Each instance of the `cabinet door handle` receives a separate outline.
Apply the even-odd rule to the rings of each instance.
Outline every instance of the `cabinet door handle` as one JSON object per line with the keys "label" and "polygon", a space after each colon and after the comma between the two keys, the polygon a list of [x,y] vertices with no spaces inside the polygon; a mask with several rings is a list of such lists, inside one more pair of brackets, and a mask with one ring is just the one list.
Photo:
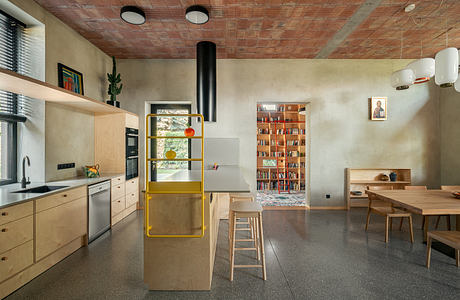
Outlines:
{"label": "cabinet door handle", "polygon": [[121,201],[119,200],[116,202],[121,203]]}
{"label": "cabinet door handle", "polygon": [[8,212],[2,212],[1,216],[2,215],[3,216],[7,216],[8,214]]}
{"label": "cabinet door handle", "polygon": [[121,187],[120,186],[116,187],[120,189]]}
{"label": "cabinet door handle", "polygon": [[1,260],[4,261],[8,260],[8,258],[6,257],[2,257]]}
{"label": "cabinet door handle", "polygon": [[67,197],[67,194],[63,194],[63,197]]}
{"label": "cabinet door handle", "polygon": [[7,232],[9,230],[6,228],[4,228],[0,231],[3,232]]}

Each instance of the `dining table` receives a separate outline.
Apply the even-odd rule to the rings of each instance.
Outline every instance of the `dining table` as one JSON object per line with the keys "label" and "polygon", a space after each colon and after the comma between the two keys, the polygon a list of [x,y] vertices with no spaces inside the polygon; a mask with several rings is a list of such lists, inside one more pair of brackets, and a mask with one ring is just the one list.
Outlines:
{"label": "dining table", "polygon": [[449,215],[456,215],[456,230],[460,232],[460,199],[455,198],[452,193],[452,191],[440,190],[368,190],[366,193],[384,201],[392,203],[393,206],[403,208],[415,214],[423,215],[425,224],[424,229],[424,240],[426,240],[429,218],[430,216]]}

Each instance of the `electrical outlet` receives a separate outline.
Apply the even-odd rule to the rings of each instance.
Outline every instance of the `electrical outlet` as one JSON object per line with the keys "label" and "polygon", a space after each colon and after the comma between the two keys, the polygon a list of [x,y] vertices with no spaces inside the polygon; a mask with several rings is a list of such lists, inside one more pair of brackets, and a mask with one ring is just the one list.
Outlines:
{"label": "electrical outlet", "polygon": [[330,194],[326,194],[326,199],[330,199],[331,197],[331,195]]}
{"label": "electrical outlet", "polygon": [[58,164],[57,167],[58,170],[64,169],[75,168],[75,163],[65,163],[63,164]]}

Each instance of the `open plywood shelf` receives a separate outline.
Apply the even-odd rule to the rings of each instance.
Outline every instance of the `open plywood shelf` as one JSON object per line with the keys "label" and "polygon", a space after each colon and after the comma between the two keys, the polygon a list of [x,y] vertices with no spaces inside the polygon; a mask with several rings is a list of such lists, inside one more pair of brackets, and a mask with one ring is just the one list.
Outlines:
{"label": "open plywood shelf", "polygon": [[[345,187],[346,185],[345,194],[346,203],[349,210],[352,207],[367,207],[368,203],[367,196],[365,191],[369,185],[384,185],[391,186],[395,189],[404,189],[404,186],[411,184],[411,169],[373,168],[375,169],[367,168],[363,168],[359,169],[355,168],[347,168],[346,170]],[[388,174],[394,171],[397,175],[397,181],[385,181],[381,180],[382,174],[390,175]],[[351,191],[356,191],[354,190],[363,192],[360,196],[351,194]]]}
{"label": "open plywood shelf", "polygon": [[1,68],[0,69],[0,90],[8,91],[17,94],[23,95],[31,98],[43,100],[49,102],[54,102],[86,111],[100,114],[131,113],[127,111],[90,98],[52,85],[48,83]]}
{"label": "open plywood shelf", "polygon": [[[268,111],[264,110],[264,104],[257,104],[257,144],[257,188],[259,191],[268,190],[279,192],[303,192],[305,189],[305,157],[306,153],[305,132],[305,116],[298,113],[299,108],[306,106],[302,104],[276,104],[276,110]],[[275,166],[264,166],[264,161],[276,161]],[[294,166],[289,166],[289,164],[294,164]]]}

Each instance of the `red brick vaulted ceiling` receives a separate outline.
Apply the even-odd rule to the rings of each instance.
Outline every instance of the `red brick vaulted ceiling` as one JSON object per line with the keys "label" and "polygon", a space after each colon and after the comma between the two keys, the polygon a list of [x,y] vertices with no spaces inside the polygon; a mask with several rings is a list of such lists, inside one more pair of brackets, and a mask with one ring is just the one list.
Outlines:
{"label": "red brick vaulted ceiling", "polygon": [[[318,54],[347,22],[366,0],[181,0],[34,0],[37,2],[94,44],[107,54],[122,58],[164,58],[168,59],[195,58],[195,46],[198,41],[207,40],[215,42],[218,48],[218,58],[315,58]],[[406,58],[433,57],[435,53],[446,46],[446,29],[448,32],[448,46],[460,47],[460,0],[421,0],[417,1],[397,0],[381,0],[380,4],[329,54],[327,58]],[[135,5],[143,9],[147,18],[146,23],[140,26],[131,25],[124,22],[119,18],[120,8],[125,5]],[[187,7],[195,4],[204,5],[210,12],[210,21],[202,26],[188,23],[184,16]],[[404,7],[410,3],[416,3],[416,9],[409,13],[404,13]]]}

